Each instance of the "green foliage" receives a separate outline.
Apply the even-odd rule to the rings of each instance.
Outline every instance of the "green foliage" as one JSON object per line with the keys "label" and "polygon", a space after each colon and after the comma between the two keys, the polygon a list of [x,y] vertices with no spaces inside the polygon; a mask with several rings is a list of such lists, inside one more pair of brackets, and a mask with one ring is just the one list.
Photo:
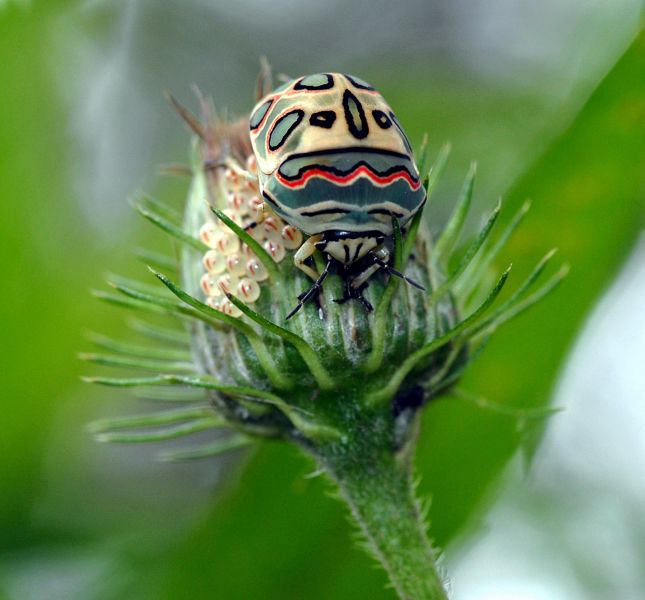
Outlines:
{"label": "green foliage", "polygon": [[[629,124],[634,112],[625,108],[639,104],[639,91],[635,86],[642,61],[642,41],[629,51],[588,102],[573,124],[512,190],[501,217],[513,230],[526,214],[526,197],[531,196],[534,207],[520,235],[515,236],[506,254],[517,259],[513,272],[532,280],[529,263],[537,260],[544,247],[557,246],[574,268],[567,281],[552,298],[500,334],[476,363],[462,385],[492,400],[456,398],[438,401],[426,414],[420,439],[418,472],[422,473],[421,494],[433,494],[430,512],[433,538],[441,547],[454,537],[478,512],[499,472],[525,438],[517,428],[518,418],[542,418],[552,411],[544,407],[561,361],[585,315],[625,255],[642,223],[642,207],[633,202],[639,192],[640,177],[636,162],[640,153],[638,132]],[[202,595],[213,585],[225,594],[255,595],[264,598],[300,593],[315,598],[352,597],[390,598],[392,593],[382,590],[383,578],[365,573],[368,563],[349,547],[340,548],[336,540],[346,530],[341,509],[319,498],[322,489],[314,482],[273,496],[264,506],[263,519],[251,519],[252,497],[293,481],[305,472],[305,465],[286,448],[273,447],[256,456],[239,486],[212,513],[211,519],[179,552],[169,554],[167,564],[155,567],[169,596],[189,586]],[[269,540],[273,549],[279,543],[279,558],[271,559],[262,552]],[[256,588],[243,576],[249,568],[264,585]],[[482,260],[489,262],[500,252],[494,244]],[[609,142],[600,146],[591,142],[599,136]],[[210,574],[195,583],[195,574],[205,571]],[[285,470],[290,463],[292,478],[285,477]],[[249,555],[249,546],[260,552]],[[314,552],[317,565],[309,563]],[[524,416],[515,407],[528,411]],[[277,526],[267,528],[267,520]]]}
{"label": "green foliage", "polygon": [[[536,408],[546,405],[564,359],[582,323],[630,249],[645,217],[642,199],[642,136],[636,124],[643,108],[642,68],[645,46],[642,34],[593,94],[570,127],[513,187],[506,201],[509,216],[530,197],[533,205],[520,234],[513,237],[506,253],[516,259],[513,272],[521,275],[545,247],[558,247],[573,269],[557,293],[532,311],[530,316],[499,332],[460,386],[503,405]],[[494,483],[510,456],[522,445],[530,455],[539,436],[521,436],[512,422],[446,399],[431,407],[424,419],[424,432],[420,439],[419,470],[424,473],[421,491],[432,496],[431,515],[435,540],[444,546],[480,511]]]}
{"label": "green foliage", "polygon": [[[99,265],[109,265],[135,277],[142,275],[127,253],[148,231],[125,229],[107,246],[78,214],[77,191],[68,179],[78,160],[70,150],[68,114],[52,75],[52,19],[64,3],[51,1],[27,10],[11,2],[0,15],[3,97],[0,224],[2,239],[0,262],[6,287],[2,299],[3,369],[2,418],[6,425],[0,438],[0,523],[1,535],[0,596],[7,591],[8,564],[17,557],[32,565],[34,579],[52,571],[44,556],[62,557],[69,548],[77,556],[93,557],[98,548],[110,566],[87,586],[98,597],[210,598],[215,594],[223,598],[392,598],[384,577],[348,540],[348,528],[342,507],[327,497],[321,478],[305,479],[313,467],[290,447],[265,442],[238,476],[226,477],[204,518],[190,521],[195,498],[171,464],[164,466],[169,491],[182,491],[181,507],[169,518],[156,511],[145,491],[123,497],[123,479],[98,487],[91,475],[92,445],[80,436],[83,422],[118,406],[114,396],[76,384],[79,367],[72,357],[83,344],[81,331],[96,320],[97,306],[86,298],[86,288],[100,284]],[[499,334],[468,375],[463,386],[478,395],[438,401],[425,418],[419,451],[422,494],[432,493],[432,535],[441,546],[453,539],[477,513],[502,468],[524,438],[517,433],[515,409],[541,412],[566,353],[583,320],[616,271],[642,225],[642,142],[638,127],[642,106],[643,43],[639,41],[605,80],[573,124],[515,186],[499,218],[506,223],[529,195],[536,206],[504,255],[515,260],[512,279],[522,280],[547,247],[558,246],[574,270],[555,296]],[[427,100],[415,76],[414,87],[396,84],[387,94],[417,138],[433,125],[428,115],[445,115],[466,93],[440,87]],[[513,110],[511,124],[519,127],[528,108],[514,95],[504,96],[495,91],[474,107],[467,121],[443,117],[441,129],[466,141],[477,135],[474,113]],[[133,329],[144,338],[172,340],[185,349],[185,335],[158,325],[152,312],[153,322],[132,320]],[[117,311],[104,311],[99,326],[117,340],[128,338]],[[137,396],[153,396],[164,402],[176,402],[175,388],[136,387]],[[143,261],[168,274],[172,266],[164,252],[161,262],[143,256]],[[438,193],[429,209],[448,207],[447,198]],[[125,295],[103,293],[118,302],[131,301]],[[456,283],[468,289],[468,272]],[[101,468],[116,455],[104,452]],[[90,513],[92,525],[81,518]],[[460,170],[453,166],[448,179]],[[180,538],[169,536],[179,528]]]}

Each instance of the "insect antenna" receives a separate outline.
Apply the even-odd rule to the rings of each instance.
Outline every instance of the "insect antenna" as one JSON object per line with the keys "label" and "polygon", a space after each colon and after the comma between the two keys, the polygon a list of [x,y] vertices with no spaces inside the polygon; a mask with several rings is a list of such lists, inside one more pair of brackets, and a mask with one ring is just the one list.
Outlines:
{"label": "insect antenna", "polygon": [[391,275],[401,278],[409,284],[423,291],[426,291],[426,288],[421,285],[390,266],[386,263],[380,259],[375,256],[373,256],[374,263],[378,265],[386,272]]}

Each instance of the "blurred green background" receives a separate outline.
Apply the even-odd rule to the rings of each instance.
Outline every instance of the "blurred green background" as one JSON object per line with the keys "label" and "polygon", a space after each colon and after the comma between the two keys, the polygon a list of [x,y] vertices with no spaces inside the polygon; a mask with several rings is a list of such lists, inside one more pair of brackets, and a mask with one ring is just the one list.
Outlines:
{"label": "blurred green background", "polygon": [[293,449],[272,443],[231,458],[184,464],[155,463],[153,447],[98,447],[84,429],[90,419],[146,409],[143,400],[81,384],[76,352],[91,347],[84,334],[89,328],[118,337],[129,336],[123,314],[92,299],[88,288],[99,287],[106,270],[146,277],[145,269],[132,255],[133,246],[164,247],[164,241],[128,208],[127,196],[141,188],[180,205],[187,183],[155,176],[157,164],[187,160],[189,137],[160,95],[167,88],[193,107],[192,83],[211,95],[224,114],[243,115],[249,112],[259,55],[267,55],[277,72],[296,75],[325,70],[354,72],[380,88],[416,144],[427,131],[433,153],[448,139],[455,149],[447,173],[426,215],[435,230],[446,218],[470,159],[479,161],[475,227],[481,214],[502,194],[506,221],[528,196],[534,201],[530,215],[503,258],[513,261],[516,282],[553,245],[573,268],[569,278],[550,299],[499,333],[461,386],[498,403],[534,407],[554,400],[566,410],[552,419],[527,477],[517,453],[534,454],[536,441],[511,419],[453,399],[440,400],[426,411],[418,458],[421,494],[431,497],[432,536],[444,550],[456,599],[638,598],[645,588],[645,477],[645,386],[642,375],[645,340],[644,86],[645,48],[641,32],[641,3],[633,0],[518,2],[449,0],[357,3],[242,0],[238,2],[68,1],[0,1],[0,264],[2,269],[0,483],[0,596],[11,599],[206,598],[393,598],[384,577],[355,546],[341,505],[329,497],[326,483],[305,477],[313,467]]}

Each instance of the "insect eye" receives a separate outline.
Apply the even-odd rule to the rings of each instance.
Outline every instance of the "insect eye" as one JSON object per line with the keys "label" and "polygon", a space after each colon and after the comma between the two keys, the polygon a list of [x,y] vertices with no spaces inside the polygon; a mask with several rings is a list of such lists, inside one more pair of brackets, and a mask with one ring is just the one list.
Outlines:
{"label": "insect eye", "polygon": [[383,129],[387,129],[392,126],[392,122],[390,118],[382,111],[378,110],[373,110],[372,113],[374,119],[378,126]]}
{"label": "insect eye", "polygon": [[330,129],[332,126],[336,118],[336,115],[334,111],[321,111],[312,114],[308,122],[313,126],[315,126]]}

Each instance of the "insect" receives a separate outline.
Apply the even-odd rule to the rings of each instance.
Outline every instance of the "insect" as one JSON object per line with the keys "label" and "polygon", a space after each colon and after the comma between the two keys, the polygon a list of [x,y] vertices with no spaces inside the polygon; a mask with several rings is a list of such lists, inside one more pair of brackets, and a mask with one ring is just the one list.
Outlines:
{"label": "insect", "polygon": [[[294,264],[314,280],[313,285],[298,297],[298,304],[286,318],[291,317],[309,300],[320,291],[334,261],[340,263],[345,282],[345,297],[336,301],[359,300],[370,311],[372,307],[362,294],[370,277],[380,269],[402,278],[416,287],[422,287],[390,267],[390,253],[384,241],[393,235],[393,218],[403,227],[423,205],[426,198],[409,142],[394,113],[377,90],[358,77],[336,73],[321,73],[298,78],[284,84],[260,100],[251,113],[249,124],[251,141],[256,160],[260,192],[264,203],[282,219],[309,236],[294,256]],[[326,267],[319,273],[306,261],[318,249],[326,258]]]}

